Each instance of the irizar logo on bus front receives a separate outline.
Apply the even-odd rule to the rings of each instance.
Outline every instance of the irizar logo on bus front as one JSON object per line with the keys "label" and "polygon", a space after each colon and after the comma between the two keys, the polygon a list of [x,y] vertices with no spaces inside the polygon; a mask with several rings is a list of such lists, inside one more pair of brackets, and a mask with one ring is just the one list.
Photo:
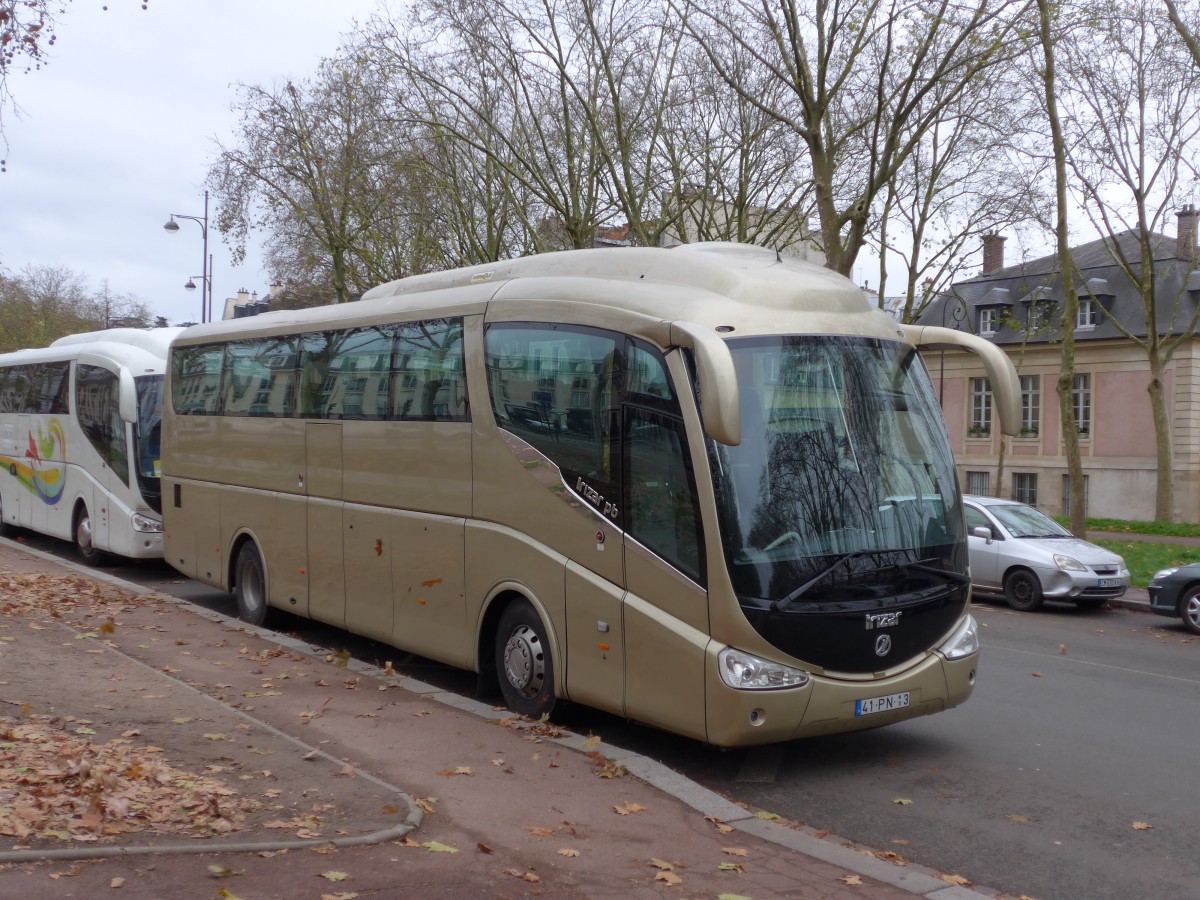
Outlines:
{"label": "irizar logo on bus front", "polygon": [[865,619],[865,627],[868,631],[897,625],[902,611],[871,614],[866,614]]}

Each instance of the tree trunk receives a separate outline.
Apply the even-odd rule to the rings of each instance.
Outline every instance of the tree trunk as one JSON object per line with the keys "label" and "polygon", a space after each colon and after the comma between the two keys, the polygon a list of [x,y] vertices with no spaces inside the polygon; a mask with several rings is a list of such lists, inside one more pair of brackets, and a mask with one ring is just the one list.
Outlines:
{"label": "tree trunk", "polygon": [[1150,397],[1156,440],[1156,463],[1157,469],[1155,507],[1155,520],[1167,522],[1174,521],[1173,500],[1174,478],[1171,426],[1163,380],[1165,366],[1156,353],[1150,357],[1151,378],[1146,390]]}

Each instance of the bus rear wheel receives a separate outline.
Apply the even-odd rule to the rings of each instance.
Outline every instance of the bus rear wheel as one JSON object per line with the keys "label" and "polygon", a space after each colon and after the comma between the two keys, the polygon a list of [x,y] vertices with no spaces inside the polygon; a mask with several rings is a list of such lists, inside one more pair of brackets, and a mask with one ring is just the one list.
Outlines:
{"label": "bus rear wheel", "polygon": [[257,547],[252,541],[248,541],[239,549],[235,569],[235,593],[239,619],[253,625],[263,625],[266,620],[268,609],[266,594],[266,580],[264,567]]}
{"label": "bus rear wheel", "polygon": [[544,627],[534,608],[526,600],[515,600],[502,613],[497,630],[495,644],[495,657],[498,679],[506,705],[515,712],[533,718],[551,714],[555,707],[553,663]]}
{"label": "bus rear wheel", "polygon": [[86,506],[81,505],[76,514],[73,531],[76,549],[82,561],[89,566],[98,567],[104,565],[109,559],[109,555],[95,547],[93,540],[93,534],[89,511]]}

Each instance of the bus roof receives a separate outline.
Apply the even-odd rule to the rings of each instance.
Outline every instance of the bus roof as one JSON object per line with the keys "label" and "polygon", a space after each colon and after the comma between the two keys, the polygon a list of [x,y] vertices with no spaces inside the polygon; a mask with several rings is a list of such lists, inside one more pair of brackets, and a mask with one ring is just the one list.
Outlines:
{"label": "bus roof", "polygon": [[250,318],[191,326],[180,341],[189,344],[242,334],[273,334],[371,323],[387,317],[463,315],[488,311],[489,319],[536,315],[536,305],[552,302],[585,304],[599,312],[606,308],[664,322],[690,322],[729,335],[799,333],[854,334],[894,339],[902,337],[893,319],[870,305],[862,291],[848,279],[832,270],[753,245],[713,242],[666,248],[604,248],[554,252],[405,278],[376,286],[355,303],[288,311],[274,311]]}
{"label": "bus roof", "polygon": [[49,347],[22,350],[0,355],[0,366],[19,365],[72,360],[85,353],[105,358],[125,367],[135,376],[146,374],[163,374],[169,346],[172,339],[182,331],[181,326],[150,329],[116,328],[65,336],[54,341]]}

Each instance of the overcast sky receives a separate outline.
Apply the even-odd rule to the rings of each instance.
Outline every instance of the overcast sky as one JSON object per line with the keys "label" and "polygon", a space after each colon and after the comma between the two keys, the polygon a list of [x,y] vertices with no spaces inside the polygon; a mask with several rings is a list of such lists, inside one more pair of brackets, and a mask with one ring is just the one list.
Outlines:
{"label": "overcast sky", "polygon": [[[0,268],[12,275],[30,264],[66,266],[84,275],[93,291],[106,279],[113,294],[134,294],[171,322],[200,321],[200,291],[186,292],[182,284],[203,271],[201,226],[184,220],[173,236],[162,229],[171,212],[202,217],[204,177],[216,154],[215,139],[230,143],[237,118],[230,110],[237,83],[269,85],[314,74],[321,58],[335,54],[341,36],[376,9],[378,0],[150,0],[144,12],[140,0],[73,0],[57,26],[57,39],[50,64],[32,74],[10,73],[8,85],[21,114],[4,113],[7,173],[0,175]],[[210,227],[209,248],[214,258],[214,313],[219,319],[224,299],[242,288],[264,295],[270,289],[261,258],[253,249],[236,269],[215,227]]]}

